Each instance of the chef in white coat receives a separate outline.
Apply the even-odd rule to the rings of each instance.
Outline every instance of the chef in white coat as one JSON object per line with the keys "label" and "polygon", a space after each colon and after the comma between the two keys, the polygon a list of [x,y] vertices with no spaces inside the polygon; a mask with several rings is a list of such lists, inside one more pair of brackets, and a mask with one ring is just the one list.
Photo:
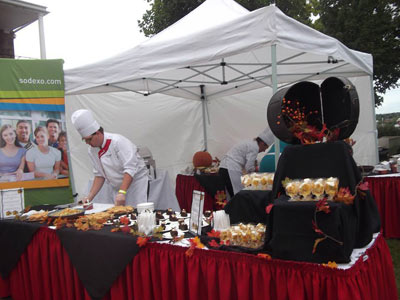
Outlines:
{"label": "chef in white coat", "polygon": [[263,132],[258,135],[258,137],[252,140],[248,140],[241,142],[230,149],[227,154],[223,157],[220,163],[219,175],[223,177],[225,182],[226,188],[231,198],[243,188],[241,181],[241,176],[245,173],[255,172],[256,168],[256,160],[258,153],[263,152],[274,142],[274,135],[268,126]]}
{"label": "chef in white coat", "polygon": [[136,206],[136,204],[147,201],[148,177],[148,170],[143,159],[139,156],[137,147],[129,140],[122,135],[105,132],[93,117],[91,111],[85,109],[81,109],[74,112],[71,117],[71,121],[85,142],[89,145],[88,153],[93,165],[95,178],[88,194],[82,200],[85,202],[92,201],[102,187],[105,182],[111,187],[106,190],[110,193],[107,198],[116,205],[131,205]]}

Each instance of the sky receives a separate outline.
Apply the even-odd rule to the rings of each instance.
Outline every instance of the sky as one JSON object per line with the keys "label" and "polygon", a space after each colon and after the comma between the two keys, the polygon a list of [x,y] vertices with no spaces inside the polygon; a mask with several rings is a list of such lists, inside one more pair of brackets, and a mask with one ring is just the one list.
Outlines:
{"label": "sky", "polygon": [[[46,48],[46,59],[64,59],[64,69],[69,69],[98,61],[112,56],[129,49],[147,39],[139,30],[137,23],[142,17],[149,5],[146,0],[25,0],[29,2],[47,7],[49,14],[44,17],[44,24]],[[39,37],[39,31],[37,21],[16,33],[14,44],[16,58],[40,58]],[[396,112],[400,112],[400,88],[386,91],[383,104],[376,109],[376,114],[382,114]]]}

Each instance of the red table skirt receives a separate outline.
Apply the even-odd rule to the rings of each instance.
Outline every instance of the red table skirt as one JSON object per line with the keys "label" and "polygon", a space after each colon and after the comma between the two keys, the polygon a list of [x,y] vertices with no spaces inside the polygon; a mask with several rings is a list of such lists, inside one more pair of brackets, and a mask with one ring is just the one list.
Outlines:
{"label": "red table skirt", "polygon": [[400,177],[366,177],[364,181],[368,182],[371,193],[375,200],[381,217],[382,230],[384,237],[389,238],[400,238]]}
{"label": "red table skirt", "polygon": [[[118,278],[104,299],[138,299],[205,300],[209,299],[234,300],[266,299],[277,300],[284,299],[309,300],[318,299],[329,300],[333,299],[372,300],[380,299],[397,300],[397,291],[390,253],[383,237],[379,236],[373,246],[357,262],[351,269],[345,270],[333,269],[316,264],[274,260],[269,260],[246,254],[209,250],[196,250],[191,258],[185,255],[186,248],[165,244],[150,243],[143,248]],[[90,300],[55,232],[43,227],[37,232],[7,280],[0,279],[0,296],[4,297],[10,294],[14,300],[50,300],[55,299]]]}
{"label": "red table skirt", "polygon": [[176,196],[181,209],[186,209],[189,213],[191,210],[192,198],[194,190],[205,192],[204,208],[203,211],[208,210],[212,211],[214,207],[215,199],[205,191],[204,186],[203,188],[193,175],[182,175],[178,174],[176,180]]}

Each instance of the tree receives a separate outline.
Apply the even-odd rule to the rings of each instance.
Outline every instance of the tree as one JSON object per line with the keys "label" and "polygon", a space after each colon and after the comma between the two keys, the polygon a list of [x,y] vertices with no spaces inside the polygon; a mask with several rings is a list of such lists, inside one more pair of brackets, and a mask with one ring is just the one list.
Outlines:
{"label": "tree", "polygon": [[[158,33],[174,23],[199,6],[204,0],[144,0],[150,3],[151,8],[145,12],[141,20],[138,21],[138,25],[145,36],[151,36]],[[306,24],[310,25],[311,21],[310,17],[311,13],[311,5],[307,3],[309,1],[303,0],[237,0],[238,3],[250,11],[275,3],[284,13]]]}
{"label": "tree", "polygon": [[382,103],[383,99],[378,93],[383,94],[389,89],[398,87],[400,75],[400,40],[399,36],[400,30],[400,13],[399,0],[343,0],[339,1],[335,0],[313,0],[314,13],[318,13],[319,18],[315,23],[315,27],[321,31],[339,40],[348,47],[352,49],[373,54],[374,64],[375,103],[377,107]]}

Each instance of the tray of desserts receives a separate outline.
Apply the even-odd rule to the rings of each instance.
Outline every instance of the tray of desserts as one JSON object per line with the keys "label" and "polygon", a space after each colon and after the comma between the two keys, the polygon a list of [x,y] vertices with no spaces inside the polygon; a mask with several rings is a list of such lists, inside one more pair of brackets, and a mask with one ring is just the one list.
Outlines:
{"label": "tray of desserts", "polygon": [[76,208],[64,208],[66,209],[57,210],[48,214],[48,218],[54,218],[52,219],[58,218],[62,218],[71,219],[76,218],[80,216],[84,215],[85,211],[84,209]]}

